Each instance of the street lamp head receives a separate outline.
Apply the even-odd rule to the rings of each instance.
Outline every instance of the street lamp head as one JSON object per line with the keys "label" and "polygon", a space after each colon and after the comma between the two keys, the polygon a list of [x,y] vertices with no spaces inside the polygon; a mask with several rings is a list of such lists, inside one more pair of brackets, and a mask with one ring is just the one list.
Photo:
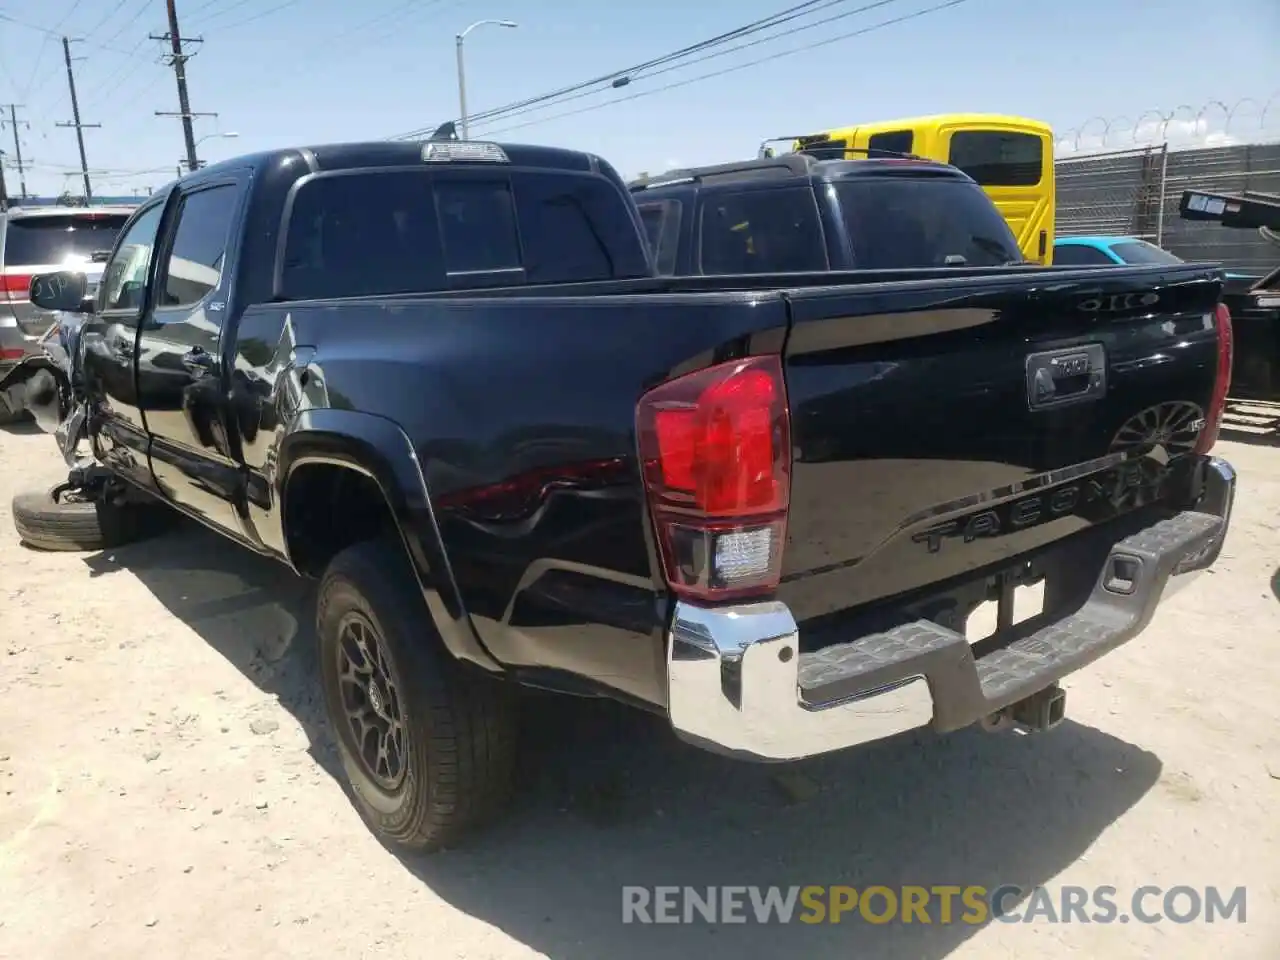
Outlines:
{"label": "street lamp head", "polygon": [[473,23],[456,35],[456,40],[460,43],[468,36],[470,32],[479,27],[486,25],[494,25],[506,28],[514,28],[518,27],[518,23],[514,21],[508,20],[484,19]]}
{"label": "street lamp head", "polygon": [[231,132],[225,132],[220,134],[221,137],[226,138],[237,138],[240,133],[233,131]]}

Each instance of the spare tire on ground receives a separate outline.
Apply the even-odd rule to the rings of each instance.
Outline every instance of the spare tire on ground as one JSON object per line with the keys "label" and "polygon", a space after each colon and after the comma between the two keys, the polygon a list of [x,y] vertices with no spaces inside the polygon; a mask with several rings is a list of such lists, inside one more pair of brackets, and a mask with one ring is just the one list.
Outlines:
{"label": "spare tire on ground", "polygon": [[85,493],[66,482],[46,490],[18,494],[12,500],[12,513],[15,527],[21,540],[29,546],[42,550],[66,552],[108,549],[140,539],[157,527],[157,516],[164,509],[130,502],[121,502]]}

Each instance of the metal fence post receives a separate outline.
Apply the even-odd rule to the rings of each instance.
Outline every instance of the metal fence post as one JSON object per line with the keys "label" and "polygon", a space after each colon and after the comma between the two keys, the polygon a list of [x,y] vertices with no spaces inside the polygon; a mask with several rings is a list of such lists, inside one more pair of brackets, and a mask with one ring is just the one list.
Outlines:
{"label": "metal fence post", "polygon": [[1159,190],[1159,198],[1156,234],[1156,246],[1163,246],[1164,216],[1166,197],[1168,150],[1168,144],[1166,141],[1162,146],[1162,153],[1160,169]]}

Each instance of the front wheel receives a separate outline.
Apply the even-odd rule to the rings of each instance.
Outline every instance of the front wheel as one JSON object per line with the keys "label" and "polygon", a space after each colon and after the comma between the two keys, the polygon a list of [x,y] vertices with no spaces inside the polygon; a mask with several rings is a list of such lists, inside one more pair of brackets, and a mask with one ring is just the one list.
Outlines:
{"label": "front wheel", "polygon": [[425,852],[445,847],[498,812],[509,796],[515,763],[515,719],[512,692],[499,682],[466,669],[450,657],[432,628],[430,616],[399,541],[387,540],[358,544],[338,554],[323,575],[317,598],[317,629],[326,706],[357,809],[379,836],[401,847]]}

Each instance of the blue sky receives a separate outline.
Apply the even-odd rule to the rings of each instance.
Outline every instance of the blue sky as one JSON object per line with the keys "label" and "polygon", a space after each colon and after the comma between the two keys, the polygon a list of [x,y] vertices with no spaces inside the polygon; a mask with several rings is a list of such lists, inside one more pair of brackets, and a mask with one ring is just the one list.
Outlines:
{"label": "blue sky", "polygon": [[[1047,120],[1061,132],[1085,126],[1083,145],[1100,138],[1104,119],[1177,112],[1186,135],[1196,114],[1219,135],[1226,115],[1213,101],[1239,107],[1229,133],[1249,140],[1269,99],[1266,127],[1280,131],[1280,4],[1273,0],[975,0],[810,50],[804,46],[936,5],[942,0],[887,0],[881,8],[564,105],[472,131],[477,138],[521,121],[540,121],[506,133],[506,139],[560,144],[600,152],[625,175],[751,155],[764,137],[917,114],[965,110],[1015,113]],[[196,137],[235,131],[237,139],[210,137],[198,148],[204,161],[293,144],[381,138],[451,119],[458,114],[453,36],[477,18],[512,19],[518,29],[479,28],[466,40],[468,101],[474,113],[629,66],[780,10],[795,0],[658,0],[626,5],[587,0],[374,0],[177,0],[184,35],[205,37],[188,66],[192,109],[220,115],[196,120]],[[75,131],[54,124],[72,119],[59,35],[84,36],[73,50],[83,120],[103,124],[84,133],[96,194],[127,193],[171,180],[184,149],[180,121],[153,114],[178,109],[173,73],[161,63],[162,45],[145,37],[165,30],[165,0],[0,0],[0,103],[19,102],[28,189],[45,194],[79,186]],[[558,115],[788,50],[798,53],[685,86],[557,119]],[[834,3],[811,19],[847,13],[868,0]],[[0,141],[12,161],[12,132],[6,123]],[[8,169],[9,191],[18,190],[16,170]]]}

